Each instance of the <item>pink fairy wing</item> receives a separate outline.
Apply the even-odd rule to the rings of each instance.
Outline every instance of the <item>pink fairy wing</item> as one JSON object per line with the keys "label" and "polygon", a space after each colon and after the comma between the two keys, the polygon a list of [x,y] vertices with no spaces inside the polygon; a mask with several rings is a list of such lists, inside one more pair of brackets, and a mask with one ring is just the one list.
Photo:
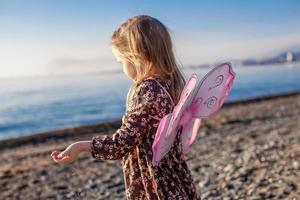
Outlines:
{"label": "pink fairy wing", "polygon": [[165,155],[167,154],[171,147],[175,139],[176,135],[176,133],[175,132],[171,134],[167,135],[167,131],[170,124],[170,121],[172,117],[172,113],[165,115],[161,120],[155,136],[154,142],[152,146],[153,155],[152,162],[153,166],[156,166]]}
{"label": "pink fairy wing", "polygon": [[182,145],[183,154],[185,155],[188,153],[191,146],[195,140],[197,135],[198,134],[201,123],[201,119],[199,118],[193,118],[191,122],[190,120],[190,123],[185,126],[184,125],[183,131],[181,135],[181,139]]}
{"label": "pink fairy wing", "polygon": [[187,154],[191,146],[194,142],[197,136],[201,122],[200,117],[207,117],[215,113],[220,109],[223,104],[226,97],[232,86],[235,75],[235,73],[233,72],[231,63],[223,63],[214,68],[198,83],[197,88],[197,93],[194,98],[191,104],[190,110],[192,110],[192,114],[194,118],[191,122],[183,127],[183,131],[181,137],[182,144],[183,148],[183,153]]}
{"label": "pink fairy wing", "polygon": [[172,113],[165,116],[161,120],[152,146],[153,156],[152,164],[157,165],[161,159],[165,156],[172,146],[180,125],[182,125],[183,129],[181,139],[183,149],[183,153],[187,153],[195,140],[198,133],[201,122],[200,117],[207,117],[218,111],[224,103],[225,98],[231,88],[235,74],[232,70],[231,63],[224,63],[219,65],[212,70],[199,82],[197,82],[197,74],[192,74],[186,84],[181,94],[179,102],[175,107]]}
{"label": "pink fairy wing", "polygon": [[162,118],[159,124],[155,137],[154,142],[152,146],[153,156],[152,164],[157,165],[161,159],[165,156],[170,149],[173,143],[175,138],[178,131],[180,119],[183,113],[188,106],[192,101],[193,97],[196,93],[195,94],[195,89],[197,81],[197,76],[194,74],[192,74],[186,83],[181,94],[180,99],[178,103],[174,108],[172,113],[167,115]]}
{"label": "pink fairy wing", "polygon": [[198,118],[203,117],[207,117],[215,113],[220,109],[223,104],[226,97],[231,88],[233,81],[235,77],[235,73],[233,72],[231,63],[223,63],[217,66],[210,71],[202,80],[197,87],[197,93],[192,103],[193,109],[194,107],[193,116]]}
{"label": "pink fairy wing", "polygon": [[179,125],[182,122],[180,121],[183,115],[187,110],[191,104],[197,91],[195,91],[197,83],[197,76],[196,74],[192,74],[189,78],[184,87],[181,93],[180,99],[178,103],[175,107],[173,111],[173,116],[170,123],[171,124],[169,132],[171,133],[177,130]]}

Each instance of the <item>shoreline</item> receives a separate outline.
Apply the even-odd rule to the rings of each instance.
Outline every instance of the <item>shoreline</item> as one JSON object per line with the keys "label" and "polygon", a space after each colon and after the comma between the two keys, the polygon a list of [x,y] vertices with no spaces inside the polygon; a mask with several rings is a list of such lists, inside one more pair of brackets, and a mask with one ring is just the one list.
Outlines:
{"label": "shoreline", "polygon": [[[21,145],[30,144],[35,144],[43,142],[50,139],[68,139],[75,138],[79,135],[90,135],[94,133],[104,133],[111,129],[117,129],[121,124],[121,118],[114,120],[101,122],[94,124],[73,126],[69,127],[56,129],[47,131],[32,133],[24,135],[14,136],[2,139],[0,139],[0,152],[5,149],[10,148],[17,147]],[[221,109],[235,106],[240,105],[256,103],[263,101],[276,100],[274,99],[285,98],[300,95],[300,91],[294,91],[292,92],[281,93],[279,94],[262,96],[237,100],[224,103],[223,107]]]}

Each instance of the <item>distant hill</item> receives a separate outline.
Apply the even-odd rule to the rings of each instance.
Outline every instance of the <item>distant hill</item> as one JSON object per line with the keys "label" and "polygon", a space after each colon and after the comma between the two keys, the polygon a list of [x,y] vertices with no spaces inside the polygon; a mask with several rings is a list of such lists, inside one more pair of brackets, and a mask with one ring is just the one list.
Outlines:
{"label": "distant hill", "polygon": [[252,65],[259,64],[257,65],[272,64],[281,64],[286,63],[299,62],[300,60],[300,45],[296,45],[292,47],[281,51],[281,52],[275,54],[268,57],[267,57],[260,59],[251,58],[242,60],[241,63],[243,65]]}
{"label": "distant hill", "polygon": [[[244,66],[257,65],[279,64],[291,63],[296,62],[300,62],[300,43],[299,45],[295,45],[289,48],[277,51],[278,52],[273,53],[266,57],[262,58],[249,58],[238,60],[237,59],[233,60],[231,59],[232,62],[236,64]],[[202,64],[200,65],[191,65],[186,68],[206,68],[211,66],[215,64]]]}

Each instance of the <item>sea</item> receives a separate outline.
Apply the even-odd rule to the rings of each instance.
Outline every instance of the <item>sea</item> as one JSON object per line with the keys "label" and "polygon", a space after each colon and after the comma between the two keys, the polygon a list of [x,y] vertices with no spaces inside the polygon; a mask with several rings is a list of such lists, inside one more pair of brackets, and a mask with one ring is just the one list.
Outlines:
{"label": "sea", "polygon": [[[122,117],[125,111],[126,96],[131,82],[121,70],[120,72],[87,74],[81,75],[72,75],[24,78],[0,79],[0,139],[12,138],[30,134],[76,126],[94,124],[101,122],[119,119]],[[254,98],[263,96],[274,95],[291,92],[300,91],[300,64],[257,66],[234,67],[236,77],[232,88],[225,102],[229,102]],[[187,79],[191,74],[196,74],[201,79],[211,68],[189,68],[182,70]]]}

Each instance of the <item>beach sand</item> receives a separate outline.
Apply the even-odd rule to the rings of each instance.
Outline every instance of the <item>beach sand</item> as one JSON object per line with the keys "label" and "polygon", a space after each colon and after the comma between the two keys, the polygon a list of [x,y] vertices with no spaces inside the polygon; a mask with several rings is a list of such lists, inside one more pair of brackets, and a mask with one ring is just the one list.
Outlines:
{"label": "beach sand", "polygon": [[[267,98],[263,98],[227,104],[215,115],[208,119],[204,120],[199,135],[190,152],[187,161],[195,181],[199,195],[204,199],[221,199],[225,200],[236,199],[300,199],[300,93],[295,93]],[[55,149],[62,150],[70,144],[80,140],[89,140],[92,136],[100,134],[111,134],[121,125],[121,119],[116,121],[49,132],[0,141],[0,199],[24,199],[28,200],[41,199],[124,199],[124,188],[123,175],[120,161],[101,161],[93,160],[90,154],[81,154],[73,164],[57,164],[50,157],[51,151]]]}

